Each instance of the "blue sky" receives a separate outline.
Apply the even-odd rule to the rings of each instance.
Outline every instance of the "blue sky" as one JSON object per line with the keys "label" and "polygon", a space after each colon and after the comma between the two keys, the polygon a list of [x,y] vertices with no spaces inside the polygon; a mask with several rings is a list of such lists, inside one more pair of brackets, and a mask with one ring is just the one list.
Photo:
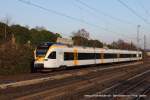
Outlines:
{"label": "blue sky", "polygon": [[[46,8],[54,10],[58,12],[64,13],[67,15],[74,17],[92,24],[92,25],[87,24],[73,20],[70,19],[63,16],[57,15],[53,13],[28,5],[18,1],[19,0],[0,0],[0,20],[3,20],[5,16],[7,16],[11,18],[11,24],[16,24],[27,25],[31,27],[31,28],[37,26],[43,26],[47,28],[47,29],[51,31],[60,33],[65,37],[69,37],[73,31],[77,31],[79,29],[83,28],[90,32],[91,38],[100,40],[104,42],[109,43],[120,38],[120,39],[124,39],[126,41],[132,41],[136,43],[136,39],[135,41],[136,35],[137,25],[139,24],[141,25],[140,30],[140,36],[143,40],[143,38],[144,33],[147,37],[147,40],[149,40],[150,36],[150,27],[149,29],[150,24],[146,23],[135,15],[129,10],[116,0],[80,0],[83,2],[96,9],[96,11],[91,10],[75,0],[25,0]],[[141,16],[149,22],[150,22],[150,0],[121,0],[124,2],[133,9]],[[150,41],[148,41],[147,41],[147,45],[150,49]],[[143,47],[143,41],[142,39],[139,44]],[[114,20],[115,17],[116,18],[122,20],[120,21]],[[103,30],[104,27],[107,31]],[[109,16],[114,17],[114,18],[109,18],[111,17]]]}

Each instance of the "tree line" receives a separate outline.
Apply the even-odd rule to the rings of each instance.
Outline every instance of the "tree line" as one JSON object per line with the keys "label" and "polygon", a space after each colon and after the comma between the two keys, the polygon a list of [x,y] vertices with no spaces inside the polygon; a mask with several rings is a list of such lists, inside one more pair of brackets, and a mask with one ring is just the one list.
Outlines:
{"label": "tree line", "polygon": [[[27,26],[16,25],[12,25],[8,26],[7,24],[0,22],[0,42],[1,44],[12,39],[12,36],[14,36],[16,44],[24,44],[29,43],[33,46],[37,45],[43,42],[56,42],[56,40],[58,37],[62,37],[61,34],[55,33],[48,30],[43,27],[40,27],[38,26],[34,28],[31,28],[31,29]],[[135,50],[137,48],[131,41],[130,43],[126,42],[121,39],[117,40],[119,41],[114,41],[110,44],[107,44],[102,42],[98,40],[90,39],[90,33],[88,32],[84,29],[79,29],[78,31],[74,32],[72,32],[72,37],[71,35],[74,45],[81,46],[94,47],[98,47],[103,48],[101,47],[107,46],[108,48],[115,49]]]}
{"label": "tree line", "polygon": [[136,45],[132,42],[126,42],[121,39],[117,40],[119,41],[114,41],[110,44],[107,44],[102,42],[98,40],[90,39],[90,33],[88,32],[84,29],[81,29],[77,31],[72,33],[72,39],[74,43],[74,45],[82,46],[93,47],[103,48],[106,47],[110,49],[115,49],[130,50],[135,50],[137,49]]}
{"label": "tree line", "polygon": [[[8,26],[7,24],[0,22],[0,43],[5,43],[7,41],[11,40],[13,34],[15,38],[17,44],[25,44],[29,42],[30,40],[31,45],[36,45],[42,42],[48,42],[46,41],[55,42],[57,38],[57,37],[61,37],[61,35],[57,33],[52,32],[47,30],[43,27],[37,27],[29,29],[27,26],[15,25]],[[4,36],[6,35],[7,37]]]}

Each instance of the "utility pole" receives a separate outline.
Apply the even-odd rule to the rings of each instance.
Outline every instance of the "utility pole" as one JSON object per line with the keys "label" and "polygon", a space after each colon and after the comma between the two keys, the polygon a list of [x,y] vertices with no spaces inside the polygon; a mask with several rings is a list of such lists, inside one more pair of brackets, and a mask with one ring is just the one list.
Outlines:
{"label": "utility pole", "polygon": [[144,35],[144,53],[146,49],[146,35]]}
{"label": "utility pole", "polygon": [[139,32],[141,25],[137,25],[137,51],[139,51],[139,40],[140,42],[139,35],[140,30]]}
{"label": "utility pole", "polygon": [[4,32],[5,36],[4,37],[6,41],[7,37],[7,27],[10,21],[10,19],[7,15],[6,18],[4,19],[5,27],[4,25],[5,29],[4,27],[5,30],[5,34]]}
{"label": "utility pole", "polygon": [[133,49],[132,46],[132,41],[131,39],[130,49],[132,50]]}
{"label": "utility pole", "polygon": [[140,48],[139,43],[139,32],[141,25],[137,25],[137,50],[138,54],[137,52],[138,55],[137,55],[139,58],[139,46]]}
{"label": "utility pole", "polygon": [[143,56],[145,60],[146,56],[146,35],[144,35],[144,56]]}

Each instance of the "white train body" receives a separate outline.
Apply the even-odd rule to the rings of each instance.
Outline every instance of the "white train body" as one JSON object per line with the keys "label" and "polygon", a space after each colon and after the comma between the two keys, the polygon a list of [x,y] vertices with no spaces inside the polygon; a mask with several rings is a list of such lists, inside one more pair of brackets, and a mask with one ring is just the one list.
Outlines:
{"label": "white train body", "polygon": [[86,65],[99,64],[110,63],[119,62],[134,61],[141,60],[142,58],[142,52],[140,51],[130,51],[126,50],[108,49],[100,48],[76,47],[71,47],[64,45],[50,43],[46,43],[38,47],[37,48],[35,51],[35,55],[34,68],[40,69],[49,68],[57,68],[65,66],[65,67],[78,66]]}

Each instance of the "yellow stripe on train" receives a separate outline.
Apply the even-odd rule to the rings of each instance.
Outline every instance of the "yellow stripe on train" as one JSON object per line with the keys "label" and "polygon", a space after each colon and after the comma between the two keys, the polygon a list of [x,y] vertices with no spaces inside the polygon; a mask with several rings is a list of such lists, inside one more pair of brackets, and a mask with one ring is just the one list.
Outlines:
{"label": "yellow stripe on train", "polygon": [[73,61],[74,65],[78,65],[78,50],[76,49],[74,49],[74,63]]}
{"label": "yellow stripe on train", "polygon": [[104,63],[104,50],[102,49],[100,49],[100,63]]}
{"label": "yellow stripe on train", "polygon": [[36,60],[40,62],[44,61],[44,57],[36,57]]}

